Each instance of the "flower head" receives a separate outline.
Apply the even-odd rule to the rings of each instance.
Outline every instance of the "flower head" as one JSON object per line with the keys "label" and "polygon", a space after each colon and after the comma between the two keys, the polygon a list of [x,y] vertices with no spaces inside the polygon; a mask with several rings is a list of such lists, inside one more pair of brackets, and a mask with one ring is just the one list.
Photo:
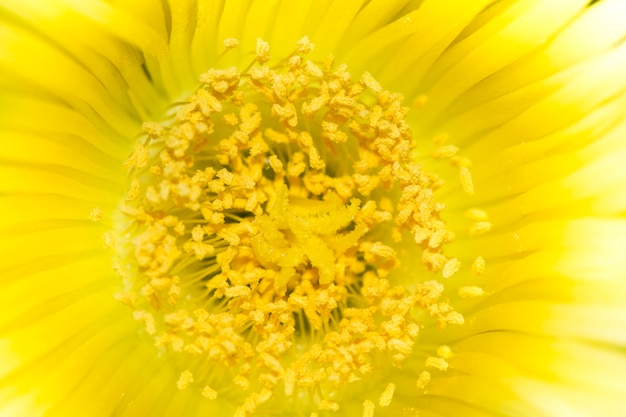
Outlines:
{"label": "flower head", "polygon": [[3,81],[0,87],[2,144],[0,152],[3,260],[0,299],[7,306],[0,322],[0,410],[7,415],[168,416],[375,416],[398,415],[616,416],[624,413],[624,305],[624,171],[622,166],[625,96],[624,6],[621,1],[534,1],[302,2],[132,1],[125,3],[32,0],[0,7]]}

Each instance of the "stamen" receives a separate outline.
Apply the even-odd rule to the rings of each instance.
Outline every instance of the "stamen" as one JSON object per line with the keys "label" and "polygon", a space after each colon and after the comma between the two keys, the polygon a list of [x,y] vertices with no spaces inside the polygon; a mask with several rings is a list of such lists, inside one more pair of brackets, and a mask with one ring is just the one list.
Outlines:
{"label": "stamen", "polygon": [[473,208],[466,211],[465,215],[468,219],[476,221],[484,221],[488,219],[488,215],[487,214],[484,210],[476,208]]}
{"label": "stamen", "polygon": [[460,179],[461,184],[464,191],[467,195],[474,195],[474,187],[472,178],[471,174],[469,170],[466,166],[462,166],[459,173]]}
{"label": "stamen", "polygon": [[101,220],[103,216],[103,212],[102,211],[99,207],[94,207],[90,213],[89,214],[89,219],[94,222],[97,222]]}
{"label": "stamen", "polygon": [[177,385],[178,389],[185,389],[189,387],[194,381],[193,374],[188,370],[184,370],[181,374],[177,382]]}
{"label": "stamen", "polygon": [[226,38],[223,42],[224,45],[227,50],[233,49],[239,46],[239,40],[235,38]]}
{"label": "stamen", "polygon": [[484,258],[482,256],[478,256],[480,257],[477,257],[472,265],[471,269],[472,271],[475,275],[481,275],[484,271],[486,266]]}
{"label": "stamen", "polygon": [[426,360],[425,365],[426,367],[431,368],[437,369],[441,371],[446,371],[448,368],[448,364],[446,360],[442,358],[436,357],[428,357]]}
{"label": "stamen", "polygon": [[339,404],[336,402],[329,400],[326,399],[321,401],[318,404],[318,408],[319,410],[338,411],[339,409]]}
{"label": "stamen", "polygon": [[453,354],[451,349],[450,347],[446,345],[442,345],[437,348],[437,355],[443,359],[447,359],[451,358]]}
{"label": "stamen", "polygon": [[459,288],[458,292],[460,297],[465,298],[469,298],[478,297],[484,295],[484,291],[482,288],[474,286],[467,286]]}
{"label": "stamen", "polygon": [[418,379],[416,383],[417,388],[421,390],[424,390],[427,385],[430,381],[431,380],[431,376],[430,372],[426,371],[422,371],[419,375]]}
{"label": "stamen", "polygon": [[481,235],[488,232],[492,228],[492,224],[490,222],[484,221],[479,221],[481,222],[477,222],[470,227],[469,234],[472,237]]}
{"label": "stamen", "polygon": [[207,398],[213,400],[217,399],[218,394],[217,393],[214,389],[209,386],[205,386],[202,391],[202,395]]}
{"label": "stamen", "polygon": [[381,395],[379,399],[379,405],[382,407],[386,407],[390,405],[393,398],[393,395],[395,391],[396,386],[392,383],[389,383],[386,387],[384,391]]}
{"label": "stamen", "polygon": [[259,38],[260,39],[257,39],[256,47],[256,51],[257,61],[262,64],[268,61],[270,57],[269,53],[270,49],[269,43]]}
{"label": "stamen", "polygon": [[372,417],[374,416],[375,404],[371,401],[366,399],[363,403],[363,417]]}

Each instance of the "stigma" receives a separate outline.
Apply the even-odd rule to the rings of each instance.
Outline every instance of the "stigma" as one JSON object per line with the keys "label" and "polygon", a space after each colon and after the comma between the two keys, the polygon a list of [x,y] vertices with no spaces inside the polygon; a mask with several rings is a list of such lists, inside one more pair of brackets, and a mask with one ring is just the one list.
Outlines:
{"label": "stigma", "polygon": [[[319,410],[337,410],[341,406],[331,395],[339,387],[365,380],[378,372],[382,359],[401,369],[414,352],[425,315],[442,327],[464,324],[464,317],[449,304],[439,277],[449,279],[462,268],[460,260],[443,252],[455,236],[440,216],[445,205],[435,199],[444,179],[415,163],[416,144],[406,119],[409,110],[403,103],[403,95],[386,91],[367,71],[354,78],[345,64],[336,65],[332,56],[319,63],[307,58],[315,46],[304,37],[289,56],[272,65],[270,44],[258,39],[254,61],[244,70],[234,68],[212,69],[201,75],[198,88],[162,122],[145,122],[142,137],[125,164],[129,172],[129,189],[120,210],[125,217],[118,269],[124,269],[125,290],[117,296],[133,310],[133,315],[158,348],[184,357],[188,365],[176,383],[179,389],[198,389],[207,400],[217,400],[233,386],[246,393],[235,415],[248,416],[272,398],[309,402]],[[458,162],[460,187],[468,194],[475,192],[468,164],[459,163],[455,146],[442,145],[432,156]],[[396,385],[390,383],[370,398],[363,398],[363,415],[372,416],[376,405],[386,408],[392,401]],[[407,252],[421,259],[423,270],[416,270],[412,285],[398,275]],[[428,358],[422,369],[447,370],[446,354]],[[483,295],[479,286],[459,289],[464,297]],[[416,373],[416,386],[426,387],[430,372]],[[473,233],[484,233],[489,224],[482,216]],[[238,47],[237,39],[225,40],[226,51]]]}

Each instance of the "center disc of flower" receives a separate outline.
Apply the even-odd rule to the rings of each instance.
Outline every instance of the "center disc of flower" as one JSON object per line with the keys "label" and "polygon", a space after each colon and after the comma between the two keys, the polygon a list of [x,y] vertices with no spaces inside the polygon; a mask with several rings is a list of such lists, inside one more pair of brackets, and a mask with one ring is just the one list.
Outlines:
{"label": "center disc of flower", "polygon": [[[305,38],[298,42],[295,52],[277,65],[268,67],[269,45],[259,40],[254,63],[246,70],[214,68],[201,76],[199,88],[162,124],[144,123],[145,136],[127,161],[132,183],[122,210],[127,219],[122,238],[129,243],[122,268],[127,288],[118,297],[133,309],[135,319],[143,323],[158,347],[184,356],[185,367],[177,384],[182,389],[195,386],[208,398],[235,396],[227,387],[233,384],[245,392],[237,413],[248,416],[270,398],[297,398],[320,409],[337,410],[331,394],[337,387],[367,378],[380,367],[401,365],[411,354],[425,313],[435,318],[440,326],[463,323],[463,317],[442,300],[443,286],[436,281],[416,279],[412,288],[394,282],[394,271],[403,260],[397,253],[397,247],[413,247],[427,270],[449,276],[459,268],[459,260],[443,255],[443,246],[454,238],[438,215],[444,206],[433,200],[433,192],[443,181],[413,162],[415,144],[405,119],[407,112],[400,95],[386,91],[366,72],[355,82],[344,64],[335,66],[331,57],[324,62],[313,62],[305,58],[314,46]],[[380,405],[391,401],[393,383],[386,389]]]}

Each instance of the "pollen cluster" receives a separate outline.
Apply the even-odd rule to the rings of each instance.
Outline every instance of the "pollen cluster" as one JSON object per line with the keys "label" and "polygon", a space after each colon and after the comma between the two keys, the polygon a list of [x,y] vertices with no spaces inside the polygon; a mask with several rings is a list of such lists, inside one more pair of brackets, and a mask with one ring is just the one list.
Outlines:
{"label": "pollen cluster", "polygon": [[[448,278],[460,269],[459,259],[446,257],[443,247],[455,238],[439,216],[445,205],[435,201],[434,193],[444,182],[411,160],[415,147],[400,94],[388,92],[367,72],[354,81],[346,65],[335,65],[332,56],[319,63],[305,58],[314,49],[310,41],[303,37],[292,54],[277,64],[270,65],[270,45],[259,39],[254,62],[246,69],[211,69],[200,77],[200,86],[164,123],[145,122],[143,139],[126,162],[131,183],[122,210],[126,218],[123,240],[130,242],[117,268],[127,287],[117,297],[132,308],[135,320],[140,321],[159,348],[185,356],[188,365],[176,383],[180,389],[196,389],[210,400],[227,394],[227,383],[245,393],[235,415],[249,416],[273,396],[306,398],[320,410],[337,410],[340,405],[324,395],[339,386],[363,379],[376,372],[375,356],[385,355],[398,368],[413,353],[424,313],[434,318],[440,327],[462,324],[464,318],[447,303],[443,285],[435,279],[417,279],[412,287],[394,283],[393,274],[403,260],[396,254],[398,245],[413,245],[426,270]],[[379,394],[379,407],[390,405],[395,387],[392,383]],[[444,357],[431,357],[424,366],[441,370],[448,367]],[[477,286],[462,289],[463,297],[483,294]],[[375,403],[366,398],[363,414],[373,416]],[[430,375],[425,370],[415,382],[424,388]],[[462,171],[463,188],[469,188],[469,172]],[[236,48],[237,41],[228,39],[226,49]]]}

